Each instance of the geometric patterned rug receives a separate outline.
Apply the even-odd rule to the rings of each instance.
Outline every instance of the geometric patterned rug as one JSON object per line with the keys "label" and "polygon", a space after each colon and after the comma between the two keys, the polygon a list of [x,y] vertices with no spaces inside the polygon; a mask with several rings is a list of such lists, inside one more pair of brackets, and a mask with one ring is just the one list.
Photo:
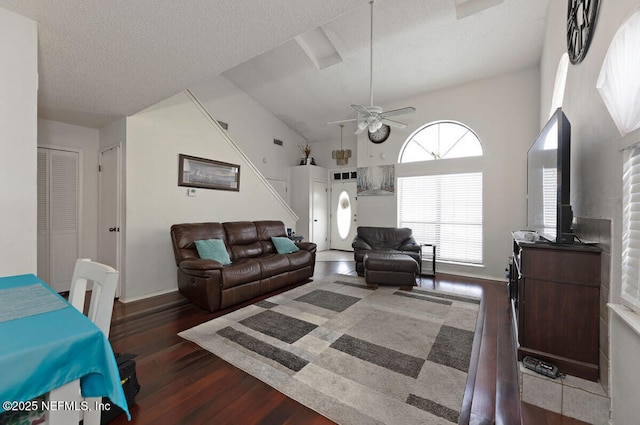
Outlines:
{"label": "geometric patterned rug", "polygon": [[334,275],[317,280],[204,323],[179,334],[308,407],[340,424],[457,424],[464,393],[480,302],[478,298],[456,295],[415,287],[409,292],[393,286],[380,286],[376,289],[368,289],[362,277]]}

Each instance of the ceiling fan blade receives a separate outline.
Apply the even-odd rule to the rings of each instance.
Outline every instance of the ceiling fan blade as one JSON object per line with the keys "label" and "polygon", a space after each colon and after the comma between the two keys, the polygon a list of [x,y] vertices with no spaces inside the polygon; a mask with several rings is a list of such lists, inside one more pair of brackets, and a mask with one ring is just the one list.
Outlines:
{"label": "ceiling fan blade", "polygon": [[407,124],[385,118],[383,118],[382,117],[381,122],[392,127],[403,129],[407,127]]}
{"label": "ceiling fan blade", "polygon": [[366,121],[359,121],[357,127],[356,131],[354,134],[356,135],[362,133],[368,126],[368,122]]}
{"label": "ceiling fan blade", "polygon": [[332,125],[344,123],[350,122],[354,122],[358,120],[357,118],[353,118],[353,119],[342,120],[330,122],[327,123],[327,125]]}
{"label": "ceiling fan blade", "polygon": [[370,114],[370,112],[364,107],[365,106],[352,104],[352,108],[354,109],[360,114],[365,117],[369,116]]}
{"label": "ceiling fan blade", "polygon": [[386,117],[399,115],[404,114],[413,113],[417,110],[413,107],[406,107],[404,108],[397,109],[386,111],[381,113],[382,118]]}

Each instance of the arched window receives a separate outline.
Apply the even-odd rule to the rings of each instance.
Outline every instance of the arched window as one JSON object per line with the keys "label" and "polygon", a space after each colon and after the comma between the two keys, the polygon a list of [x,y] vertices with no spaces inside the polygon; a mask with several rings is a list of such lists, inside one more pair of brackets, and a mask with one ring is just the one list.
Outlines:
{"label": "arched window", "polygon": [[561,57],[557,69],[553,92],[549,117],[559,108],[563,107],[563,102],[565,90],[567,74],[568,70],[569,62],[569,55],[565,52]]}
{"label": "arched window", "polygon": [[[451,121],[441,121],[425,125],[408,138],[399,154],[398,201],[398,226],[411,228],[416,239],[420,243],[436,244],[438,261],[466,264],[478,265],[483,263],[483,176],[481,163],[482,145],[477,135],[465,125]],[[469,157],[479,157],[479,160],[469,161]]]}
{"label": "arched window", "polygon": [[476,134],[469,128],[459,123],[451,121],[441,121],[425,125],[413,134],[408,140],[401,151],[399,162],[402,163],[474,156],[482,156],[482,146]]}

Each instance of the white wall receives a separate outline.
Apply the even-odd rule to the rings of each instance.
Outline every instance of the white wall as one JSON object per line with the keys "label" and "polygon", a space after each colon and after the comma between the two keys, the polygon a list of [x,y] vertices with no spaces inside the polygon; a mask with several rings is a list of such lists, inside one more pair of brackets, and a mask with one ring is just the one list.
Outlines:
{"label": "white wall", "polygon": [[[617,29],[637,6],[637,2],[632,0],[621,0],[616,2],[601,2],[595,35],[586,58],[580,65],[569,65],[563,108],[572,125],[571,201],[575,216],[612,219],[613,224],[612,301],[618,302],[620,291],[620,270],[622,174],[622,153],[615,147],[620,136],[596,88],[596,82],[609,45]],[[566,49],[565,35],[566,25],[561,5],[553,3],[549,4],[547,31],[541,69],[541,122],[547,119],[557,65],[561,55]]]}
{"label": "white wall", "polygon": [[[267,179],[286,181],[289,188],[289,167],[299,164],[300,154],[298,146],[305,142],[302,136],[295,132],[224,76],[221,75],[189,89],[216,120],[223,121],[229,125],[228,133],[247,156]],[[279,146],[273,143],[274,138],[283,141],[283,146]]]}
{"label": "white wall", "polygon": [[0,7],[0,55],[2,63],[0,67],[0,146],[2,153],[0,161],[0,275],[11,275],[37,272],[37,245],[36,226],[37,204],[37,89],[38,85],[37,64],[37,23]]}
{"label": "white wall", "polygon": [[112,122],[107,125],[99,130],[99,146],[101,150],[104,149],[110,148],[121,143],[126,143],[126,118],[123,118]]}
{"label": "white wall", "polygon": [[[467,125],[477,133],[483,145],[484,181],[484,268],[440,265],[439,270],[466,275],[505,280],[505,270],[511,250],[511,231],[521,229],[526,225],[526,151],[539,131],[539,69],[536,67],[451,88],[416,96],[383,106],[384,110],[414,105],[416,113],[400,117],[408,126],[404,131],[393,128],[389,139],[381,144],[374,144],[368,141],[366,134],[359,136],[357,150],[357,167],[397,163],[400,150],[408,137],[424,124],[440,120],[454,120]],[[360,196],[358,200],[358,225],[383,226],[397,226],[397,196]],[[396,174],[401,175],[398,166]]]}
{"label": "white wall", "polygon": [[38,147],[55,147],[70,148],[82,151],[82,168],[80,176],[82,191],[82,210],[83,220],[81,224],[82,238],[79,248],[79,257],[97,259],[98,191],[98,157],[99,135],[98,130],[54,121],[38,119]]}
{"label": "white wall", "polygon": [[[575,216],[611,219],[612,227],[610,301],[616,303],[620,302],[621,272],[622,170],[622,153],[615,147],[620,136],[596,88],[596,82],[609,45],[618,28],[638,6],[637,0],[620,0],[613,2],[601,2],[594,38],[585,60],[580,65],[570,65],[567,77],[567,83],[563,108],[572,125],[571,200]],[[610,347],[611,367],[612,418],[615,424],[637,423],[637,395],[640,390],[640,368],[635,360],[640,357],[639,342],[615,341],[616,336],[623,338],[638,338],[637,334],[619,328],[626,325],[622,320],[609,320],[612,339]],[[547,29],[541,67],[541,124],[548,116],[556,69],[561,55],[566,49],[566,5],[561,2],[549,2]],[[616,375],[625,377],[625,379],[616,379]],[[620,416],[625,410],[629,416]]]}
{"label": "white wall", "polygon": [[314,158],[317,165],[329,169],[337,169],[342,168],[347,169],[356,167],[357,163],[357,136],[353,134],[353,129],[347,131],[346,126],[343,130],[342,149],[351,149],[353,155],[348,160],[348,164],[342,166],[338,166],[335,159],[332,158],[332,151],[337,150],[341,148],[340,137],[340,127],[335,125],[336,138],[324,141],[311,143],[312,150],[310,156]]}
{"label": "white wall", "polygon": [[[289,212],[271,193],[265,183],[253,172],[249,163],[232,148],[224,131],[210,122],[185,93],[181,93],[127,119],[126,198],[126,264],[125,301],[175,289],[177,285],[176,278],[176,268],[169,232],[171,224],[187,222],[253,220],[281,219],[287,227],[295,227],[295,219]],[[197,197],[187,197],[187,188],[178,186],[178,157],[181,153],[240,165],[240,192],[201,189],[197,189]]]}

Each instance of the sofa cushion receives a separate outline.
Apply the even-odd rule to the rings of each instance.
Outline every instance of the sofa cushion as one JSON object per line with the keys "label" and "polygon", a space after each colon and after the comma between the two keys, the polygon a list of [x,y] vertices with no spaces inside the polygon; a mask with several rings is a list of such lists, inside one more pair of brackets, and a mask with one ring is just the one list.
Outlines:
{"label": "sofa cushion", "polygon": [[257,242],[258,238],[256,227],[253,222],[241,221],[237,222],[226,222],[222,224],[224,228],[227,237],[226,240],[229,245],[245,245]]}
{"label": "sofa cushion", "polygon": [[222,280],[221,282],[221,286],[223,290],[247,283],[261,280],[261,268],[259,263],[253,259],[242,259],[224,267],[221,271]]}
{"label": "sofa cushion", "polygon": [[293,253],[299,251],[299,248],[287,237],[270,237],[275,247],[276,251],[280,254],[288,254]]}
{"label": "sofa cushion", "polygon": [[265,254],[275,253],[276,251],[275,247],[271,240],[271,237],[286,237],[287,235],[283,221],[264,220],[266,221],[256,221],[255,223],[258,239],[262,246],[263,252]]}
{"label": "sofa cushion", "polygon": [[251,222],[242,221],[244,222],[227,222],[223,223],[226,235],[226,241],[231,254],[231,258],[233,262],[243,258],[253,258],[258,257],[264,254],[263,247],[259,240],[255,224]]}
{"label": "sofa cushion", "polygon": [[251,244],[245,245],[231,245],[230,248],[232,255],[232,259],[234,262],[239,259],[248,258],[256,258],[264,254],[262,246],[259,242],[256,242]]}
{"label": "sofa cushion", "polygon": [[372,248],[374,250],[398,249],[403,243],[403,242],[412,237],[412,230],[408,228],[371,227],[361,226],[357,230],[358,236],[365,240]]}
{"label": "sofa cushion", "polygon": [[175,259],[178,266],[185,259],[199,259],[194,240],[219,239],[225,240],[226,235],[223,227],[221,223],[213,222],[206,223],[191,223],[175,224],[171,226],[171,235],[173,243]]}
{"label": "sofa cushion", "polygon": [[285,237],[287,236],[285,227],[283,221],[256,221],[255,225],[259,241],[260,240],[268,240],[272,237]]}
{"label": "sofa cushion", "polygon": [[209,239],[205,240],[195,240],[196,249],[201,259],[209,259],[217,261],[223,265],[231,264],[231,260],[225,246],[224,242],[220,239]]}
{"label": "sofa cushion", "polygon": [[261,272],[261,278],[266,278],[274,276],[278,274],[285,273],[289,270],[291,266],[288,259],[286,255],[278,254],[271,254],[263,256],[254,259],[252,259],[260,264]]}

